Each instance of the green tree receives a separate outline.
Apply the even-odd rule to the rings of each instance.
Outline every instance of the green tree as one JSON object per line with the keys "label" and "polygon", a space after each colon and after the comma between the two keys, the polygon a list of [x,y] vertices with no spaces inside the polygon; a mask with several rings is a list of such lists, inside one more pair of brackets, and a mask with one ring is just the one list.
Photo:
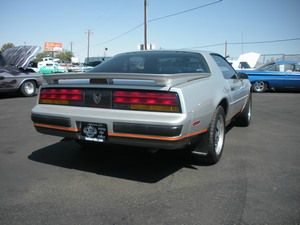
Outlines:
{"label": "green tree", "polygon": [[56,54],[55,57],[58,58],[63,62],[71,62],[71,58],[73,57],[73,53],[70,51],[65,50],[61,52]]}
{"label": "green tree", "polygon": [[7,49],[14,47],[16,46],[12,43],[8,42],[8,43],[3,44],[0,51],[3,52]]}
{"label": "green tree", "polygon": [[[54,58],[58,58],[59,59],[63,62],[71,62],[71,58],[73,57],[73,53],[69,51],[64,51],[60,52],[54,55]],[[42,61],[42,58],[49,57],[53,57],[53,56],[52,52],[49,52],[46,51],[42,52],[36,55],[35,59],[33,61],[37,63],[38,62]]]}
{"label": "green tree", "polygon": [[42,59],[42,58],[49,57],[51,57],[51,53],[49,52],[40,52],[42,53],[38,53],[33,61],[37,63],[43,60]]}

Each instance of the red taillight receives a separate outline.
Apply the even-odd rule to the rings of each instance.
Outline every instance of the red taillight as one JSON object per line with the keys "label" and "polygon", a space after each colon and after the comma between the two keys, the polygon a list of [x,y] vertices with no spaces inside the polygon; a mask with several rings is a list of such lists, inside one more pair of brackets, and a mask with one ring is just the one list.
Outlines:
{"label": "red taillight", "polygon": [[155,111],[178,112],[180,111],[179,101],[176,93],[151,92],[137,91],[113,91],[113,101],[115,108],[126,109],[142,110]]}
{"label": "red taillight", "polygon": [[68,104],[72,103],[72,104],[76,103],[80,103],[83,102],[84,91],[81,89],[64,89],[52,88],[49,88],[45,89],[41,89],[39,103],[44,104]]}
{"label": "red taillight", "polygon": [[40,92],[39,101],[40,104],[52,104],[76,106],[96,107],[101,108],[123,109],[126,110],[154,111],[163,112],[173,112],[180,113],[181,109],[179,99],[177,93],[156,91],[123,91],[101,90],[91,89],[69,88],[42,88]]}

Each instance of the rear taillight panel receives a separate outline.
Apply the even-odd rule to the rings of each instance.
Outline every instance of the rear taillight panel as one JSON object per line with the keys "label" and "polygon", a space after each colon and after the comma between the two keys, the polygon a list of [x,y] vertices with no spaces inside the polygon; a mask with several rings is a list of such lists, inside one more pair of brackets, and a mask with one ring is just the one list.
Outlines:
{"label": "rear taillight panel", "polygon": [[161,112],[165,112],[180,113],[181,109],[178,94],[173,92],[151,91],[129,90],[106,90],[95,89],[65,88],[42,88],[40,93],[39,104],[47,104],[62,105],[79,106],[103,108],[107,108],[127,110],[152,111]]}
{"label": "rear taillight panel", "polygon": [[179,100],[177,93],[164,92],[142,91],[124,91],[113,91],[113,108],[121,109],[134,110],[152,111],[169,112],[181,112]]}
{"label": "rear taillight panel", "polygon": [[52,88],[43,88],[45,89],[41,89],[39,101],[40,104],[51,104],[68,105],[72,105],[76,106],[83,105],[84,101],[84,91],[83,89],[73,88],[68,89]]}

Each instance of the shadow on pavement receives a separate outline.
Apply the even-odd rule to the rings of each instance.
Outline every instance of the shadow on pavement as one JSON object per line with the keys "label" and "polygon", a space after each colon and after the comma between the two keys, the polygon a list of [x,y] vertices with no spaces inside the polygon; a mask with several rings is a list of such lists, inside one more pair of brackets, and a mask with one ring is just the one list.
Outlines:
{"label": "shadow on pavement", "polygon": [[33,98],[37,96],[37,94],[35,94],[35,95],[31,97],[27,97],[23,96],[20,92],[9,92],[7,93],[0,93],[0,101],[1,99],[5,99],[20,98]]}
{"label": "shadow on pavement", "polygon": [[[184,151],[162,151],[152,154],[140,148],[136,148],[113,145],[101,145],[96,148],[86,149],[81,149],[78,144],[72,141],[62,141],[35,151],[28,157],[30,160],[66,168],[74,169],[102,175],[148,183],[155,183],[176,172],[184,167],[195,169],[192,165],[190,154]],[[204,163],[199,166],[206,166]]]}
{"label": "shadow on pavement", "polygon": [[11,92],[7,93],[0,93],[0,99],[6,99],[20,97],[22,96],[17,92]]}

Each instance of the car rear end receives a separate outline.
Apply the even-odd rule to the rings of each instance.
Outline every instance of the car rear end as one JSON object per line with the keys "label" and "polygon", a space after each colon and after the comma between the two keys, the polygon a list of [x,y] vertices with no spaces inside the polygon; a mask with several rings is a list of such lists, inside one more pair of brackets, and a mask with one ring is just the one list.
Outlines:
{"label": "car rear end", "polygon": [[[155,51],[153,52],[140,52],[121,54],[102,64],[89,73],[45,76],[48,85],[41,88],[38,103],[32,110],[32,120],[37,131],[48,134],[88,141],[114,143],[166,149],[175,149],[185,147],[190,141],[190,137],[195,136],[208,130],[200,127],[197,120],[193,126],[191,113],[187,113],[185,101],[194,96],[187,96],[179,86],[186,83],[209,76],[208,65],[201,54],[195,53],[168,51]],[[188,93],[195,93],[192,89]]]}
{"label": "car rear end", "polygon": [[180,93],[164,90],[154,89],[150,90],[127,88],[97,87],[77,86],[78,87],[64,86],[48,86],[41,88],[38,103],[32,110],[32,120],[37,131],[47,134],[89,141],[114,143],[141,146],[157,147],[166,149],[170,149],[183,147],[187,144],[187,140],[184,135],[185,131],[186,114],[183,112],[180,97]]}

